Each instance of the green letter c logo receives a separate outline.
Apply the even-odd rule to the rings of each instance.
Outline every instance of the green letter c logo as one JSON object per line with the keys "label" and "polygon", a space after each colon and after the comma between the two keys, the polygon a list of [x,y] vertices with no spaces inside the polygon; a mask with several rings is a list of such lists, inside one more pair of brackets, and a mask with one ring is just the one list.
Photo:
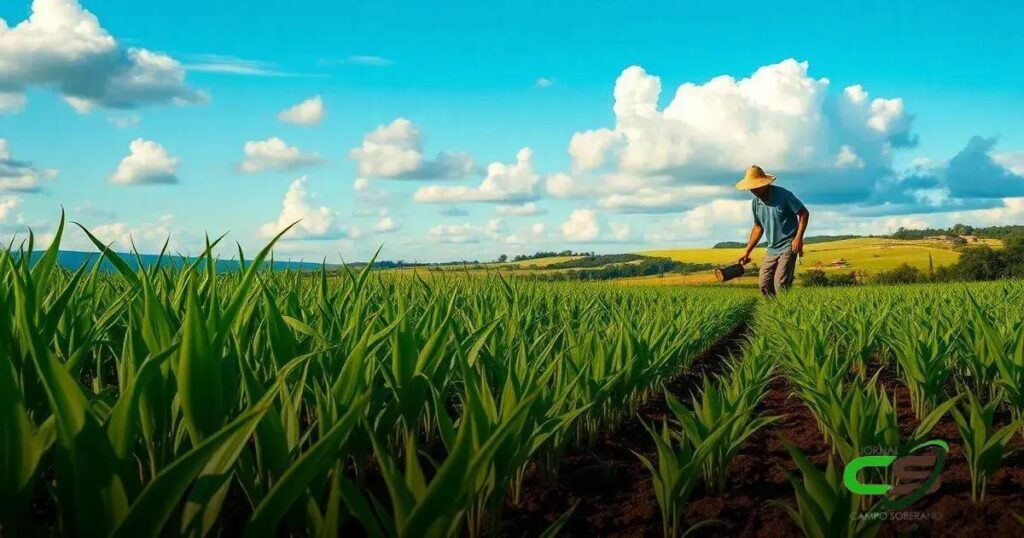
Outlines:
{"label": "green letter c logo", "polygon": [[858,472],[862,469],[872,467],[888,468],[897,457],[890,455],[878,455],[876,456],[864,456],[856,458],[849,463],[846,467],[843,474],[843,482],[847,489],[853,493],[861,495],[883,495],[889,491],[893,486],[888,484],[867,484],[860,482],[857,476]]}

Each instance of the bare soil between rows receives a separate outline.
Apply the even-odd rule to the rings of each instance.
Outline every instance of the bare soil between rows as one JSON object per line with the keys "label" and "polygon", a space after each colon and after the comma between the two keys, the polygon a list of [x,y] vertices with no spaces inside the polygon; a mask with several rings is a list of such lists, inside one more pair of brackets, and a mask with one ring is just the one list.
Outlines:
{"label": "bare soil between rows", "polygon": [[[659,423],[669,412],[660,393],[642,406],[636,418],[627,421],[616,431],[602,436],[594,446],[571,449],[561,463],[557,483],[545,483],[532,469],[526,478],[521,505],[505,507],[501,531],[504,536],[537,536],[575,504],[577,508],[561,532],[561,536],[662,537],[661,517],[648,474],[633,452],[642,454],[655,461],[654,445],[640,421]],[[830,454],[809,409],[794,395],[786,379],[774,378],[759,408],[763,414],[781,418],[752,436],[732,462],[729,485],[724,496],[697,491],[686,510],[686,521],[689,526],[709,519],[716,522],[695,531],[693,536],[779,538],[801,536],[801,531],[777,503],[797,503],[784,471],[795,472],[795,466],[780,439],[786,439],[824,470]],[[990,479],[985,502],[972,503],[970,476],[956,424],[948,415],[934,428],[931,438],[947,440],[951,448],[943,471],[941,488],[902,511],[887,514],[878,536],[1001,537],[1024,536],[1024,527],[1012,514],[1024,514],[1024,449],[1018,435],[1013,442],[1016,450]],[[730,354],[736,354],[745,342],[747,327],[744,323],[693,362],[691,369],[667,386],[675,396],[686,399],[699,387],[701,375],[722,370]],[[880,374],[880,380],[896,402],[901,428],[907,436],[917,423],[911,409],[908,391],[889,366]]]}

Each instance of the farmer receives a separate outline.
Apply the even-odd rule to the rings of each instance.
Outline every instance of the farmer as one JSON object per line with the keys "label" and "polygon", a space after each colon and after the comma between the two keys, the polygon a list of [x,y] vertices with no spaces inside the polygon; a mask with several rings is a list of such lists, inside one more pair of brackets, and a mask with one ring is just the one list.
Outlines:
{"label": "farmer", "polygon": [[747,169],[745,177],[736,184],[736,190],[750,190],[754,196],[752,200],[753,226],[744,252],[738,262],[743,265],[750,263],[750,254],[765,233],[767,236],[767,251],[759,273],[759,288],[764,296],[773,296],[779,291],[788,290],[792,285],[798,256],[803,256],[803,238],[809,219],[809,212],[801,201],[790,191],[771,184],[776,178],[765,173],[759,166],[753,165]]}

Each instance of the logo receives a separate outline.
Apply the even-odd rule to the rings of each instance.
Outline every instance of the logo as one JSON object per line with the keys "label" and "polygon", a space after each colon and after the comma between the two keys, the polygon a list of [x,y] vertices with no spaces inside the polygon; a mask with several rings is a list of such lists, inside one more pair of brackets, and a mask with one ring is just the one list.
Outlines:
{"label": "logo", "polygon": [[[935,492],[941,486],[941,475],[946,455],[949,450],[948,444],[941,440],[930,440],[922,443],[910,449],[909,454],[899,457],[892,455],[870,455],[858,457],[849,463],[843,472],[843,481],[846,488],[853,493],[861,495],[886,496],[879,508],[886,510],[899,510],[908,506],[925,495]],[[858,475],[862,469],[879,468],[882,476],[886,476],[886,470],[891,469],[891,483],[863,483]],[[925,448],[935,448],[932,454],[913,455]]]}

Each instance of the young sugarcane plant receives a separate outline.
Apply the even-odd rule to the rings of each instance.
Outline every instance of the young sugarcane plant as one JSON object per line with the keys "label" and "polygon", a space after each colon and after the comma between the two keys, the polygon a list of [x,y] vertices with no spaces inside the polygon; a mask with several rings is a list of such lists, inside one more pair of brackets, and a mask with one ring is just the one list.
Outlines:
{"label": "young sugarcane plant", "polygon": [[866,447],[883,447],[894,450],[898,447],[900,439],[896,413],[886,392],[877,387],[877,372],[865,387],[854,384],[842,384],[819,391],[805,391],[804,396],[811,411],[816,416],[834,451],[838,453],[843,461],[848,463],[861,455]]}
{"label": "young sugarcane plant", "polygon": [[985,402],[998,398],[998,391],[1002,389],[996,382],[999,375],[998,360],[1005,352],[1003,338],[992,338],[993,323],[989,316],[975,301],[972,295],[967,294],[973,304],[973,308],[967,318],[961,339],[961,352],[964,358],[957,364],[962,367],[957,380],[968,386],[970,391],[977,395],[985,395]]}
{"label": "young sugarcane plant", "polygon": [[982,406],[973,394],[965,390],[969,399],[965,410],[966,416],[958,409],[953,408],[953,415],[963,441],[963,448],[970,472],[972,501],[977,502],[984,501],[988,480],[1001,464],[1009,441],[1015,432],[1021,425],[1021,419],[1016,420],[998,430],[994,430],[993,423],[998,402],[994,401]]}
{"label": "young sugarcane plant", "polygon": [[871,358],[881,346],[883,338],[883,331],[890,307],[886,304],[856,303],[847,313],[847,345],[850,353],[854,358],[853,368],[861,381],[866,381],[868,377],[868,368]]}
{"label": "young sugarcane plant", "polygon": [[466,413],[477,415],[463,417],[457,428],[449,424],[444,426],[449,452],[429,480],[421,467],[419,450],[415,436],[406,434],[404,450],[404,469],[400,468],[388,449],[376,435],[371,435],[375,457],[379,463],[392,505],[390,514],[372,495],[368,496],[346,477],[340,477],[338,495],[343,499],[369,536],[394,538],[409,537],[440,537],[456,535],[469,507],[492,475],[491,462],[505,439],[514,433],[526,417],[532,399],[523,400],[511,410],[501,425],[489,431],[481,431],[480,424],[484,410],[469,396]]}
{"label": "young sugarcane plant", "polygon": [[953,398],[938,405],[921,419],[907,443],[902,443],[896,410],[884,388],[877,387],[877,373],[865,387],[854,385],[839,386],[829,391],[815,394],[815,400],[811,408],[813,413],[820,413],[819,420],[824,426],[834,449],[846,464],[865,453],[868,447],[890,451],[897,451],[904,445],[912,446],[920,442],[953,406],[957,399]]}
{"label": "young sugarcane plant", "polygon": [[873,507],[861,512],[862,497],[851,492],[843,485],[841,473],[830,456],[825,472],[820,471],[797,449],[788,443],[783,442],[802,475],[801,481],[788,472],[784,472],[795,490],[797,502],[796,508],[788,503],[772,501],[772,504],[782,507],[807,538],[870,538],[876,535],[881,525],[882,519],[870,517]]}
{"label": "young sugarcane plant", "polygon": [[779,417],[752,416],[754,407],[763,392],[764,384],[725,379],[713,381],[705,377],[700,396],[694,395],[692,399],[692,411],[682,404],[669,391],[664,392],[666,401],[684,435],[679,436],[696,448],[712,437],[717,438],[703,465],[703,474],[708,490],[716,494],[721,494],[725,492],[729,476],[728,471],[733,459],[746,440],[757,431]]}
{"label": "young sugarcane plant", "polygon": [[698,528],[712,522],[704,521],[683,532],[683,513],[701,475],[701,468],[727,430],[720,428],[695,446],[678,435],[672,434],[667,424],[663,423],[660,433],[647,424],[643,424],[654,441],[657,449],[657,466],[642,454],[634,453],[651,474],[655,494],[662,516],[664,538],[679,538]]}
{"label": "young sugarcane plant", "polygon": [[945,400],[945,385],[952,372],[951,356],[955,348],[956,334],[955,328],[932,316],[926,316],[922,318],[913,318],[890,339],[890,347],[894,354],[909,391],[912,409],[919,419],[931,411],[941,401]]}
{"label": "young sugarcane plant", "polygon": [[[1024,320],[1018,320],[1003,331],[999,330],[972,297],[973,313],[972,323],[986,342],[985,347],[993,353],[993,359],[998,372],[996,384],[1001,390],[1003,400],[1016,420],[1024,419]],[[1020,431],[1024,436],[1024,427]]]}
{"label": "young sugarcane plant", "polygon": [[811,409],[826,442],[830,442],[828,430],[823,420],[827,413],[820,404],[827,401],[826,395],[843,385],[850,367],[850,360],[838,352],[838,348],[829,335],[827,326],[817,325],[808,325],[793,333],[779,330],[779,340],[783,341],[783,352],[782,356],[785,375],[793,386],[795,394],[803,400]]}

